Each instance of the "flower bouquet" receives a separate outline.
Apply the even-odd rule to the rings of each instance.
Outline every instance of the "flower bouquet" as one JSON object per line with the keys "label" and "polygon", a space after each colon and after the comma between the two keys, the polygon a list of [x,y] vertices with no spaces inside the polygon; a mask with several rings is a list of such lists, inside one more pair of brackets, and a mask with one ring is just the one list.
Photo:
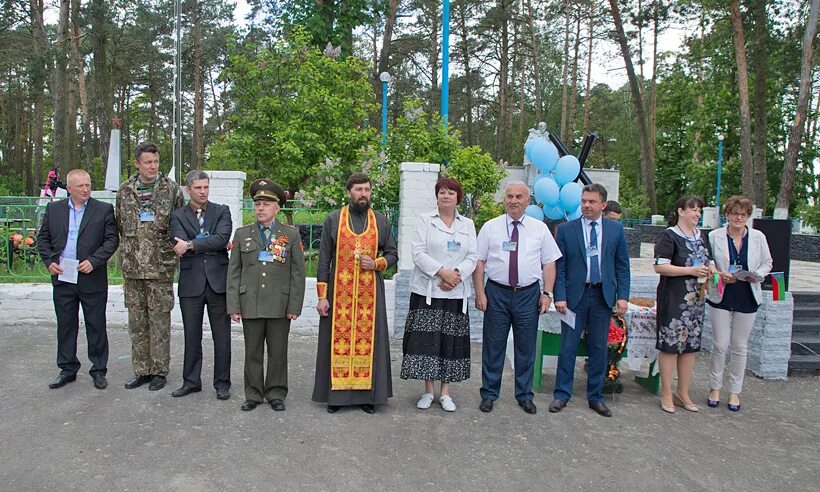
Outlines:
{"label": "flower bouquet", "polygon": [[623,393],[623,386],[620,380],[620,372],[618,368],[618,364],[622,358],[622,353],[626,345],[627,335],[626,324],[623,318],[618,315],[613,315],[610,320],[608,339],[607,343],[608,361],[608,366],[603,390],[605,394]]}

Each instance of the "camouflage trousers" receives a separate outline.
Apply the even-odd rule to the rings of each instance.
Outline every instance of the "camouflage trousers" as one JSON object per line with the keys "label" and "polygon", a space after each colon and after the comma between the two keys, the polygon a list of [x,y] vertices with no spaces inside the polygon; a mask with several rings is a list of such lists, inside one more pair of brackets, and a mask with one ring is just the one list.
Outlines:
{"label": "camouflage trousers", "polygon": [[168,376],[170,361],[170,346],[171,312],[174,302],[173,283],[169,281],[130,279],[125,278],[124,283],[125,304],[128,310],[128,328],[132,343],[132,364],[135,375],[153,375]]}

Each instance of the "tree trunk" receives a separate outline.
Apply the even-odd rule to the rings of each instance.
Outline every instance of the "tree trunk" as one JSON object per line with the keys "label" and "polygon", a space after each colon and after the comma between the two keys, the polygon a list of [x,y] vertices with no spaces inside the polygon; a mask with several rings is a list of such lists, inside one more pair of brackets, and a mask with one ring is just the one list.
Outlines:
{"label": "tree trunk", "polygon": [[431,17],[432,21],[431,26],[431,41],[430,64],[431,81],[430,98],[432,106],[432,111],[440,111],[440,95],[438,89],[438,68],[439,60],[438,56],[439,50],[438,38],[439,34],[439,29],[438,4],[432,4],[432,8]]}
{"label": "tree trunk", "polygon": [[575,41],[574,39],[571,88],[567,122],[567,136],[564,142],[568,147],[573,152],[574,142],[576,107],[578,94],[578,77],[579,55],[580,40],[581,18],[579,11],[576,20]]}
{"label": "tree trunk", "polygon": [[495,157],[497,161],[506,157],[506,124],[509,117],[507,106],[507,88],[509,72],[509,63],[508,16],[506,0],[499,0],[500,14],[501,18],[500,33],[500,55],[499,78],[498,101],[498,110],[496,114],[496,134]]}
{"label": "tree trunk", "polygon": [[658,0],[653,0],[653,38],[652,61],[652,77],[650,82],[649,99],[648,123],[649,141],[649,147],[651,152],[650,161],[654,163],[656,160],[656,151],[657,147],[656,142],[657,84],[657,57],[658,45],[659,23],[659,13]]}
{"label": "tree trunk", "polygon": [[560,125],[559,134],[562,141],[566,140],[567,111],[568,95],[568,89],[569,47],[570,17],[570,5],[569,0],[564,0],[565,29],[563,55],[562,86],[561,118]]}
{"label": "tree trunk", "polygon": [[108,39],[106,17],[107,8],[105,0],[91,0],[91,29],[89,33],[94,65],[94,94],[95,116],[99,133],[99,147],[97,151],[104,164],[107,164],[108,151],[110,143],[110,133],[112,126],[114,103],[114,92],[107,51],[108,47]]}
{"label": "tree trunk", "polygon": [[768,32],[767,25],[766,0],[755,0],[752,4],[754,23],[754,55],[752,59],[755,74],[754,127],[754,181],[753,185],[754,193],[752,197],[756,206],[763,210],[764,215],[766,206],[767,168],[766,154],[767,144],[767,95],[768,61],[767,42]]}
{"label": "tree trunk", "polygon": [[[204,161],[204,139],[203,135],[204,115],[204,86],[202,76],[201,33],[201,25],[199,13],[199,2],[196,0],[192,0],[192,57],[193,79],[194,101],[194,113],[191,169],[202,169]],[[181,167],[177,171],[181,172]]]}
{"label": "tree trunk", "polygon": [[468,33],[466,25],[466,20],[467,14],[465,2],[459,2],[458,7],[459,13],[459,17],[458,21],[461,40],[460,47],[461,54],[465,76],[466,118],[466,146],[474,145],[475,141],[474,136],[473,110],[474,104],[472,90],[472,74],[470,66],[470,49]]}
{"label": "tree trunk", "polygon": [[69,22],[70,0],[60,0],[59,17],[55,42],[52,46],[55,57],[55,63],[52,69],[51,82],[51,93],[54,112],[53,156],[55,165],[63,169],[73,168],[74,164],[70,158],[70,152],[69,111],[71,99],[69,92],[68,60],[69,42]]}
{"label": "tree trunk", "polygon": [[651,160],[652,154],[649,143],[649,135],[647,130],[646,117],[638,79],[634,69],[628,44],[618,6],[618,0],[609,0],[613,21],[615,25],[617,38],[625,63],[636,116],[641,154],[641,169],[642,183],[648,198],[650,210],[653,214],[657,213],[657,207],[654,182],[654,161]]}
{"label": "tree trunk", "polygon": [[810,9],[805,33],[803,39],[800,79],[797,105],[795,115],[786,150],[780,188],[774,212],[774,218],[784,219],[788,217],[789,205],[793,190],[799,149],[807,113],[809,90],[811,79],[813,46],[817,30],[818,11],[820,7],[820,0],[811,0]]}
{"label": "tree trunk", "polygon": [[86,169],[91,169],[93,153],[93,139],[91,134],[90,115],[85,77],[85,67],[80,48],[80,42],[81,34],[79,20],[79,11],[81,0],[71,0],[72,20],[72,55],[74,68],[77,72],[77,77],[82,124],[83,133],[82,137],[84,153],[84,161]]}
{"label": "tree trunk", "polygon": [[389,59],[391,52],[393,31],[395,26],[399,4],[399,0],[389,0],[389,10],[385,19],[385,27],[382,40],[382,46],[378,58],[378,67],[375,79],[379,81],[376,85],[378,89],[376,93],[379,98],[381,95],[381,86],[379,79],[379,74],[388,70],[389,64]]}
{"label": "tree trunk", "polygon": [[741,158],[742,166],[742,191],[745,196],[754,196],[754,164],[752,159],[751,140],[751,123],[749,99],[748,70],[742,19],[738,0],[734,0],[729,4],[733,34],[738,80],[739,97]]}
{"label": "tree trunk", "polygon": [[543,108],[540,66],[540,61],[541,57],[538,40],[535,33],[534,21],[531,0],[526,0],[528,27],[528,31],[530,38],[530,43],[532,66],[533,80],[535,88],[535,119],[536,127],[543,119],[542,112]]}
{"label": "tree trunk", "polygon": [[698,58],[697,75],[698,86],[696,108],[696,120],[694,136],[693,155],[693,162],[698,163],[700,159],[699,155],[701,136],[701,121],[703,109],[703,64],[705,44],[705,8],[700,3],[700,16],[699,27],[700,31],[699,38],[699,45],[700,49]]}
{"label": "tree trunk", "polygon": [[591,73],[594,34],[595,16],[595,8],[594,4],[590,4],[589,24],[588,29],[589,34],[587,60],[584,102],[584,111],[582,136],[584,137],[589,134],[590,128],[591,102]]}

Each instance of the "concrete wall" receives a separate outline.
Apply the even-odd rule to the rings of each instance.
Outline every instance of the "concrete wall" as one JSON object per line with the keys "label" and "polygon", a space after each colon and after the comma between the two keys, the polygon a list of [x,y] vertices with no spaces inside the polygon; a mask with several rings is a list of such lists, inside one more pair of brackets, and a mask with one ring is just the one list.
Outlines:
{"label": "concrete wall", "polygon": [[244,184],[246,177],[246,173],[239,171],[206,171],[210,178],[209,190],[210,188],[209,200],[214,203],[224,204],[230,206],[233,228],[235,229],[243,225],[242,221],[241,202],[243,196]]}
{"label": "concrete wall", "polygon": [[605,169],[598,169],[586,168],[585,172],[592,182],[602,184],[606,189],[608,193],[608,200],[619,201],[619,194],[620,170]]}
{"label": "concrete wall", "polygon": [[[0,284],[0,311],[11,324],[56,324],[52,298],[52,288],[50,284]],[[319,317],[316,309],[317,299],[315,278],[308,278],[306,284],[306,293],[301,316],[291,324],[291,331],[298,334],[318,334]],[[110,328],[127,329],[127,311],[124,304],[122,285],[110,285],[109,290],[107,308],[107,323]],[[393,333],[394,306],[396,306],[394,280],[385,281],[387,315],[390,332]],[[172,315],[172,324],[174,329],[182,329],[182,320],[177,297]],[[232,323],[232,330],[241,332],[241,325]],[[206,330],[210,330],[207,315],[203,318]],[[176,295],[176,283],[173,288]],[[82,312],[80,318],[82,324]]]}

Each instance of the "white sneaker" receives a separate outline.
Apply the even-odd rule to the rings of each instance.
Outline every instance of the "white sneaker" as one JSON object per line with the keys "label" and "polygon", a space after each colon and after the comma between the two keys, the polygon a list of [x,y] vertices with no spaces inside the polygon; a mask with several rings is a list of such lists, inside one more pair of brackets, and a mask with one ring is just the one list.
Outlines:
{"label": "white sneaker", "polygon": [[430,393],[424,393],[418,401],[416,405],[418,409],[429,409],[434,399],[434,395]]}
{"label": "white sneaker", "polygon": [[457,409],[452,399],[449,395],[444,395],[439,398],[439,401],[443,409],[448,412],[453,412]]}

